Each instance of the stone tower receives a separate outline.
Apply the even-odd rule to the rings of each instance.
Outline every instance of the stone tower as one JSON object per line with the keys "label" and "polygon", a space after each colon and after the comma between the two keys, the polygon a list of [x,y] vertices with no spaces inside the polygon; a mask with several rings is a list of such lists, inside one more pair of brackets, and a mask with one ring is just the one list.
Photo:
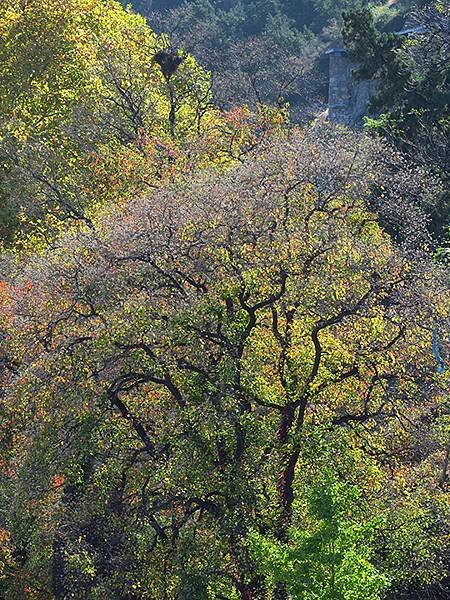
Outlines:
{"label": "stone tower", "polygon": [[328,117],[331,121],[344,124],[350,124],[352,75],[350,63],[347,56],[346,50],[342,48],[332,48],[325,53],[329,56],[329,80],[328,103]]}
{"label": "stone tower", "polygon": [[350,62],[346,50],[342,48],[333,48],[327,51],[329,58],[329,84],[328,119],[334,122],[354,126],[360,126],[364,117],[367,113],[369,102],[374,90],[374,83],[371,81],[356,81],[353,76],[352,71],[357,67]]}

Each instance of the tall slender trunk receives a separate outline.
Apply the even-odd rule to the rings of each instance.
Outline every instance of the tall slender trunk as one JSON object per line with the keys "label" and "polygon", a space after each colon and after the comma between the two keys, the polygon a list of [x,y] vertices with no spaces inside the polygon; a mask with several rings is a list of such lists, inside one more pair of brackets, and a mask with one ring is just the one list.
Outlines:
{"label": "tall slender trunk", "polygon": [[176,116],[175,103],[175,99],[174,90],[171,82],[168,78],[167,83],[169,94],[170,105],[169,118],[169,125],[170,135],[173,140],[175,136],[175,124]]}

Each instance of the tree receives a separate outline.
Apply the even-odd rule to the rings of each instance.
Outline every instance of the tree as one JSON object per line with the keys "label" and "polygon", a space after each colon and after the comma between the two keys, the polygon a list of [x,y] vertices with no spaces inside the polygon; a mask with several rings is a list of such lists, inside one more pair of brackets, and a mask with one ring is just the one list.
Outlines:
{"label": "tree", "polygon": [[[378,200],[387,208],[414,194],[423,196],[433,188],[418,170],[406,171],[400,158],[378,143],[341,129],[315,127],[259,150],[256,157],[227,172],[184,178],[147,196],[103,210],[94,229],[75,229],[62,236],[55,247],[33,256],[17,270],[10,264],[12,301],[5,326],[4,353],[16,367],[5,374],[9,385],[0,405],[6,427],[2,441],[8,473],[0,484],[12,510],[0,513],[0,527],[7,530],[17,563],[3,585],[5,598],[17,598],[23,588],[53,590],[54,596],[157,598],[191,597],[264,598],[268,592],[264,572],[259,571],[248,541],[255,533],[286,545],[295,529],[311,540],[323,527],[310,519],[304,503],[325,479],[321,455],[344,490],[361,489],[364,514],[383,515],[376,542],[363,560],[379,562],[380,573],[396,582],[442,578],[439,560],[446,534],[436,524],[445,518],[441,487],[445,437],[443,377],[438,375],[430,346],[431,331],[443,329],[447,296],[438,271],[422,252],[426,237],[398,248],[382,230],[368,206]],[[404,523],[415,523],[414,538],[426,551],[405,555]],[[318,453],[318,441],[329,450]]]}
{"label": "tree", "polygon": [[337,599],[352,598],[356,600],[376,599],[384,597],[390,583],[388,577],[377,569],[371,562],[374,552],[373,538],[379,523],[376,518],[365,522],[366,516],[357,504],[361,499],[361,489],[338,480],[335,473],[326,471],[319,475],[324,478],[307,492],[307,497],[309,517],[314,521],[314,526],[307,529],[295,529],[289,544],[284,544],[255,535],[250,541],[257,561],[262,565],[262,569],[273,583],[281,582],[286,585],[292,598],[297,600],[323,598]]}
{"label": "tree", "polygon": [[[171,168],[173,156],[181,153],[182,147],[198,137],[204,129],[213,129],[217,112],[210,104],[210,76],[199,68],[191,56],[180,54],[177,69],[166,79],[154,57],[167,49],[167,38],[152,33],[143,18],[123,8],[113,0],[72,0],[62,3],[55,0],[25,2],[14,1],[3,3],[0,9],[0,97],[0,151],[2,168],[0,186],[5,205],[3,233],[11,238],[18,218],[22,230],[27,229],[26,220],[42,219],[49,215],[59,220],[76,220],[91,225],[97,207],[116,196],[122,199],[126,192],[136,192],[157,184]],[[130,190],[131,178],[127,176],[125,189],[118,184],[117,173],[131,169],[130,164],[138,165],[142,175],[140,183]]]}

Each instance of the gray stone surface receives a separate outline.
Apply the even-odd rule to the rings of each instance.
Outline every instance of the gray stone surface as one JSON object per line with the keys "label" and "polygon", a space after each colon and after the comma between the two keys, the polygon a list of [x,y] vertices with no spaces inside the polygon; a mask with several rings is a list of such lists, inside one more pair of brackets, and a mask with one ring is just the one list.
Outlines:
{"label": "gray stone surface", "polygon": [[363,118],[367,113],[369,101],[374,91],[374,82],[370,81],[358,81],[353,77],[352,73],[356,66],[349,61],[346,51],[342,48],[333,48],[327,52],[329,59],[329,88],[328,111],[328,119],[334,122],[355,127],[362,125]]}

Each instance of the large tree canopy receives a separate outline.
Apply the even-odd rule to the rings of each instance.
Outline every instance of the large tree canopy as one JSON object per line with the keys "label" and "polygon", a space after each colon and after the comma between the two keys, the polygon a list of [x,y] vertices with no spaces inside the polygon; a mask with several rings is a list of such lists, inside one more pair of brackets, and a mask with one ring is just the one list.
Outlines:
{"label": "large tree canopy", "polygon": [[103,211],[92,228],[78,229],[61,237],[54,247],[31,258],[19,270],[9,261],[9,284],[4,285],[4,377],[9,386],[2,399],[1,519],[5,541],[2,596],[17,599],[25,588],[39,598],[53,593],[57,598],[255,598],[284,597],[288,589],[297,598],[337,597],[379,598],[387,588],[400,589],[405,581],[423,584],[439,580],[446,533],[443,488],[446,480],[443,376],[438,376],[430,345],[432,330],[442,330],[447,298],[438,272],[422,254],[419,263],[412,255],[424,241],[411,244],[411,238],[425,232],[408,230],[405,248],[395,246],[368,207],[379,198],[388,220],[391,207],[412,195],[426,196],[431,184],[416,170],[410,170],[382,145],[340,129],[314,127],[275,144],[227,174],[213,173],[181,180],[150,195]]}

